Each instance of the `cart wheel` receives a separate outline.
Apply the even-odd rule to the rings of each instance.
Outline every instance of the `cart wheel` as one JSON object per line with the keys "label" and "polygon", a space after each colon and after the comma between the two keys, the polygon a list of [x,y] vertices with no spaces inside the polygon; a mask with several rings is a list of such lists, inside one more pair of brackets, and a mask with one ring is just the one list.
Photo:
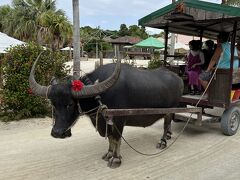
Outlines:
{"label": "cart wheel", "polygon": [[221,118],[221,128],[223,132],[223,134],[230,136],[235,135],[237,131],[240,123],[240,111],[239,107],[234,106],[230,108],[225,110]]}

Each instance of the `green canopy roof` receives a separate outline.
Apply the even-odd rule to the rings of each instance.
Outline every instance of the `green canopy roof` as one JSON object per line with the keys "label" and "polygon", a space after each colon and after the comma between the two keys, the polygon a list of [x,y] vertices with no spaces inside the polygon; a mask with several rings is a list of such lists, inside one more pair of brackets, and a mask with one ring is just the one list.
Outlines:
{"label": "green canopy roof", "polygon": [[157,39],[152,37],[150,37],[146,39],[142,41],[141,41],[133,46],[137,47],[150,48],[158,49],[161,49],[165,47],[163,43]]}
{"label": "green canopy roof", "polygon": [[[205,37],[216,37],[217,34],[222,31],[230,32],[233,31],[233,26],[234,22],[238,22],[237,26],[238,32],[240,29],[240,8],[219,4],[207,2],[196,0],[179,0],[177,2],[164,7],[144,17],[139,20],[139,25],[161,29],[165,29],[168,28],[170,32],[188,35],[200,36],[201,32]],[[237,34],[240,36],[240,32]]]}

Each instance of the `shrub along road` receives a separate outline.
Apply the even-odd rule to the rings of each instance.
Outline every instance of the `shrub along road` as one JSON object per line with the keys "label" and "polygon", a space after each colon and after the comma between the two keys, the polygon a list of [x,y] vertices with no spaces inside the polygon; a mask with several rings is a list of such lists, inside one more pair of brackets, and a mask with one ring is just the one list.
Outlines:
{"label": "shrub along road", "polygon": [[[32,119],[8,123],[0,123],[0,179],[15,180],[42,180],[51,179],[58,180],[62,179],[67,180],[92,180],[124,179],[135,180],[150,179],[159,180],[163,179],[192,180],[200,180],[239,179],[240,175],[240,133],[230,137],[224,136],[221,132],[219,124],[209,124],[199,128],[190,124],[183,134],[171,148],[161,155],[151,157],[139,155],[130,149],[125,142],[122,142],[121,151],[123,157],[123,161],[121,167],[116,169],[111,169],[107,167],[107,163],[100,158],[106,151],[108,147],[107,141],[98,135],[87,117],[82,117],[78,122],[72,131],[73,137],[66,139],[55,139],[50,136],[51,124],[51,119],[47,118],[43,119]],[[150,127],[146,128],[126,127],[124,133],[125,138],[135,147],[139,150],[146,153],[152,153],[156,152],[155,146],[163,131],[162,120]],[[173,123],[173,138],[168,142],[171,143],[176,137],[178,132],[180,132],[184,125],[183,123]]]}

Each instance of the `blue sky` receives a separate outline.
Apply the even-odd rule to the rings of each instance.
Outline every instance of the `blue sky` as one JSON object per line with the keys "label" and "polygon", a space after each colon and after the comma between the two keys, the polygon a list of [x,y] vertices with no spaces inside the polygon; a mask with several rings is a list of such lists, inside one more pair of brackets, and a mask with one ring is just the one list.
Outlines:
{"label": "blue sky", "polygon": [[[121,24],[131,25],[138,24],[138,20],[146,15],[163,7],[171,3],[172,0],[117,0],[79,0],[80,6],[80,26],[84,26],[88,25],[92,27],[96,27],[100,26],[101,30],[102,29],[118,30]],[[72,0],[57,0],[57,8],[64,10],[68,18],[72,21]],[[12,0],[0,0],[0,6],[7,4],[11,5]],[[220,0],[204,0],[209,2],[220,3]],[[152,29],[148,29],[149,33],[151,33]]]}

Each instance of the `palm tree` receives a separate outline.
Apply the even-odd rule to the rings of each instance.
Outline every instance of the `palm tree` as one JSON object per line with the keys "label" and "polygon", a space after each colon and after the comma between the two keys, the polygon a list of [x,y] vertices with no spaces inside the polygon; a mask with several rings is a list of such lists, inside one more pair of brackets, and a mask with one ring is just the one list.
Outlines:
{"label": "palm tree", "polygon": [[0,9],[0,31],[3,32],[4,26],[3,24],[5,20],[5,18],[9,13],[11,11],[11,7],[8,5],[4,5],[6,6],[1,6]]}
{"label": "palm tree", "polygon": [[227,3],[228,5],[239,6],[240,6],[240,0],[228,0]]}
{"label": "palm tree", "polygon": [[[34,17],[29,15],[28,14],[29,12],[24,9],[26,8],[23,8],[23,4],[21,4],[19,0],[15,0],[14,2],[13,0],[13,8],[10,8],[10,9],[7,14],[6,14],[2,17],[3,19],[1,23],[2,23],[2,30],[8,34],[20,39],[25,40],[25,37],[31,34],[29,33],[33,31],[34,31],[34,26],[32,26],[33,24],[31,23],[33,19],[31,18]],[[31,29],[31,31],[27,30],[25,34],[24,31],[27,29],[24,28]],[[29,23],[24,23],[24,22],[28,22]],[[27,16],[27,14],[28,15],[28,19]],[[26,34],[27,32],[28,34],[28,35]],[[19,7],[21,6],[22,8]]]}
{"label": "palm tree", "polygon": [[240,6],[240,0],[222,0],[222,4],[225,4],[235,6]]}
{"label": "palm tree", "polygon": [[222,3],[220,4],[227,4],[227,0],[222,0]]}
{"label": "palm tree", "polygon": [[13,9],[6,18],[5,22],[4,23],[5,31],[9,34],[13,35],[13,36],[23,40],[36,40],[38,30],[39,26],[39,17],[41,13],[45,12],[51,8],[54,10],[55,7],[53,5],[55,4],[48,5],[50,4],[47,4],[41,0],[13,0],[12,5],[13,3]]}
{"label": "palm tree", "polygon": [[[56,10],[56,5],[55,0],[13,0],[13,7],[5,17],[2,23],[3,28],[2,28],[4,32],[17,38],[26,41],[37,41],[37,42],[45,45],[50,43],[50,46],[55,49],[57,48],[68,39],[71,34],[70,28],[71,26],[64,14],[63,10]],[[53,43],[49,42],[52,41]]]}
{"label": "palm tree", "polygon": [[40,39],[44,42],[50,45],[53,50],[58,49],[63,46],[63,44],[67,42],[70,38],[71,40],[72,32],[72,27],[66,17],[61,15],[56,14],[54,11],[48,11],[46,12],[41,14],[39,21],[40,28],[38,32],[38,39]]}

